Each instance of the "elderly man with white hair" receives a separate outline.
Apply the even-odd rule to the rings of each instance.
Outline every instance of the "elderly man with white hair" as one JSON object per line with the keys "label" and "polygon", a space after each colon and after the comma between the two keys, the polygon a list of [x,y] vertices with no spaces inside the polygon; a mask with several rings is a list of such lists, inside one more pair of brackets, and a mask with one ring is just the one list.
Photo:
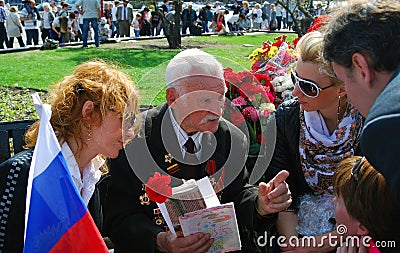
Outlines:
{"label": "elderly man with white hair", "polygon": [[208,176],[223,188],[218,190],[221,203],[234,202],[241,239],[243,252],[249,252],[250,239],[255,231],[263,233],[276,223],[276,213],[285,209],[291,204],[290,190],[285,182],[288,172],[283,172],[266,184],[262,183],[258,186],[247,185],[247,174],[244,164],[247,156],[248,144],[246,137],[239,129],[222,118],[226,90],[222,66],[213,56],[198,49],[190,49],[177,54],[169,63],[166,70],[166,103],[150,110],[142,115],[141,130],[140,136],[133,139],[110,164],[111,176],[107,200],[105,228],[115,245],[115,252],[188,252],[192,253],[207,252],[213,243],[210,234],[197,233],[189,236],[183,236],[179,232],[177,238],[167,229],[167,225],[155,203],[148,200],[144,187],[149,178],[157,172],[170,176],[172,186],[182,184],[182,179],[198,179]]}

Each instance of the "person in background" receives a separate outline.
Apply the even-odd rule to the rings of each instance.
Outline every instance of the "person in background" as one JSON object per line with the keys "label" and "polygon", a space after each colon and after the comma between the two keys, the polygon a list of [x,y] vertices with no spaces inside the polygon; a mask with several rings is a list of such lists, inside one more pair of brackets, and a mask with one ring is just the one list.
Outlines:
{"label": "person in background", "polygon": [[74,20],[73,33],[75,40],[75,42],[80,41],[82,41],[82,38],[81,27],[79,23],[79,13],[76,9],[74,12],[75,19],[74,17]]}
{"label": "person in background", "polygon": [[142,16],[140,22],[140,36],[149,36],[151,35],[150,26],[149,17],[149,13],[150,9],[147,7],[145,7],[140,13]]}
{"label": "person in background", "polygon": [[114,38],[114,36],[119,37],[119,26],[116,14],[117,12],[118,6],[119,8],[120,3],[119,1],[115,1],[114,4],[114,6],[111,11],[112,17],[112,25],[111,30],[112,28],[112,33],[111,37]]}
{"label": "person in background", "polygon": [[240,14],[242,14],[247,18],[250,11],[249,6],[249,2],[247,1],[243,1],[243,6],[240,10]]}
{"label": "person in background", "polygon": [[109,25],[107,24],[107,20],[104,18],[102,18],[100,24],[100,39],[101,43],[107,42],[109,37]]}
{"label": "person in background", "polygon": [[101,16],[100,3],[96,0],[78,0],[76,3],[76,7],[80,14],[82,14],[83,18],[83,29],[82,33],[83,45],[82,47],[84,48],[88,47],[88,43],[89,25],[90,24],[93,29],[94,33],[95,46],[98,47],[100,46],[100,41],[98,21],[100,20]]}
{"label": "person in background", "polygon": [[[357,247],[361,253],[368,250],[375,250],[367,252],[398,252],[398,246],[400,242],[400,233],[398,228],[400,227],[400,205],[395,196],[393,191],[386,182],[384,177],[376,170],[371,165],[364,157],[355,156],[351,158],[346,159],[340,163],[334,177],[335,198],[332,200],[335,205],[335,214],[337,227],[346,226],[346,233],[341,236],[356,236],[360,239],[358,244],[356,240],[344,240],[336,253],[356,252]],[[382,247],[384,242],[395,242],[395,247]],[[370,241],[366,240],[368,235],[372,240]],[[382,242],[376,245],[375,242]],[[347,246],[345,242],[349,242]],[[376,251],[377,247],[380,250]]]}
{"label": "person in background", "polygon": [[206,33],[206,32],[208,33],[209,32],[207,16],[207,6],[209,5],[207,5],[205,6],[200,9],[199,16],[199,20],[201,21],[202,27],[202,33]]}
{"label": "person in background", "polygon": [[326,60],[331,63],[336,76],[344,82],[350,100],[366,118],[361,140],[361,148],[363,153],[374,168],[384,176],[388,184],[394,191],[400,201],[400,172],[398,168],[400,161],[400,139],[398,133],[400,126],[400,35],[400,2],[396,0],[378,1],[365,1],[354,2],[339,10],[327,26],[327,30],[324,40],[323,55]]}
{"label": "person in background", "polygon": [[163,4],[161,6],[162,12],[164,15],[165,16],[170,10],[168,8],[168,4],[169,0],[163,0]]}
{"label": "person in background", "polygon": [[231,9],[233,12],[237,11],[235,12],[240,13],[241,8],[238,2],[239,1],[234,1],[234,3],[231,8]]}
{"label": "person in background", "polygon": [[9,48],[13,48],[14,40],[14,38],[17,38],[20,47],[25,47],[25,45],[22,38],[22,34],[21,36],[23,30],[18,13],[17,12],[17,7],[13,6],[10,7],[10,12],[6,19],[7,29],[9,38]]}
{"label": "person in background", "polygon": [[190,34],[193,34],[193,29],[194,23],[197,19],[197,15],[195,11],[195,10],[192,9],[192,4],[189,3],[187,8],[184,9],[181,16],[182,24],[182,34],[186,34],[187,32],[188,27],[189,29]]}
{"label": "person in background", "polygon": [[[162,19],[159,13],[155,10],[153,11],[151,11],[150,21],[151,33],[152,36],[156,36],[160,35],[160,33],[162,29]],[[157,10],[161,13],[162,13],[162,9]]]}
{"label": "person in background", "polygon": [[271,4],[270,7],[270,20],[269,27],[271,31],[275,31],[277,28],[277,21],[276,8],[275,4]]}
{"label": "person in background", "polygon": [[262,29],[261,28],[261,24],[263,20],[262,19],[262,14],[261,5],[257,3],[254,7],[252,11],[252,13],[253,29],[258,30]]}
{"label": "person in background", "polygon": [[111,11],[113,10],[110,8],[110,4],[109,3],[105,3],[104,6],[103,12],[104,16],[106,19],[108,25],[111,25],[112,13]]}
{"label": "person in background", "polygon": [[265,174],[265,181],[269,180],[282,170],[288,170],[290,174],[287,180],[292,193],[293,203],[287,210],[280,212],[277,224],[278,234],[284,236],[288,240],[293,237],[314,236],[320,247],[305,247],[311,244],[289,245],[280,249],[284,251],[303,252],[329,252],[335,249],[328,242],[329,233],[337,236],[333,221],[334,215],[334,206],[332,202],[334,191],[332,182],[338,163],[344,159],[359,154],[359,140],[363,123],[363,119],[361,115],[347,99],[344,84],[328,72],[329,68],[323,64],[321,53],[323,38],[323,34],[317,30],[303,36],[297,44],[298,60],[296,66],[292,71],[291,75],[294,88],[292,94],[295,98],[281,104],[275,114],[277,134],[275,147],[272,159]]}
{"label": "person in background", "polygon": [[141,14],[139,13],[137,13],[134,20],[133,20],[132,24],[134,31],[135,37],[140,37],[140,24],[139,22],[141,18]]}
{"label": "person in background", "polygon": [[270,7],[268,2],[266,0],[263,4],[262,11],[262,17],[263,21],[262,25],[262,29],[269,30],[269,13]]}
{"label": "person in background", "polygon": [[118,21],[119,27],[119,36],[122,37],[130,37],[130,26],[133,20],[133,8],[128,5],[129,1],[130,0],[123,0],[123,5],[120,5],[117,9],[116,16]]}
{"label": "person in background", "polygon": [[6,27],[6,23],[7,15],[4,5],[4,0],[0,0],[0,49],[4,49],[4,46],[5,44],[7,48],[9,44],[8,39]]}
{"label": "person in background", "polygon": [[34,0],[28,0],[28,2],[22,10],[21,9],[20,15],[20,19],[25,29],[26,35],[26,45],[32,45],[32,40],[34,44],[34,45],[38,45],[39,41],[39,21],[41,18],[39,12],[36,7],[36,4]]}
{"label": "person in background", "polygon": [[47,38],[51,39],[52,38],[51,34],[52,30],[52,24],[54,20],[54,15],[51,10],[50,7],[49,3],[45,2],[43,5],[44,13],[43,11],[42,17],[43,27],[41,31],[41,38],[44,43],[46,39]]}
{"label": "person in background", "polygon": [[214,15],[212,11],[211,12],[211,7],[210,5],[206,5],[206,13],[207,21],[208,29],[209,31],[213,31],[213,28],[210,27],[212,23]]}
{"label": "person in background", "polygon": [[230,32],[233,32],[238,31],[238,27],[237,24],[239,20],[239,11],[234,10],[233,15],[227,20],[227,24]]}
{"label": "person in background", "polygon": [[[103,215],[100,189],[102,182],[101,177],[107,173],[108,169],[105,158],[109,157],[114,158],[118,155],[119,150],[123,147],[122,120],[128,101],[132,107],[132,114],[136,113],[138,102],[138,96],[131,80],[127,75],[102,61],[90,61],[78,65],[72,73],[50,87],[50,100],[52,114],[50,122],[56,134],[61,147],[61,151],[65,159],[74,182],[81,195],[83,201],[87,206],[100,232],[102,231]],[[28,149],[17,154],[0,165],[0,209],[2,224],[2,230],[0,234],[0,252],[22,252],[24,244],[25,213],[26,205],[27,183],[34,147],[36,143],[40,121],[39,120],[30,127],[25,135],[26,145]]]}
{"label": "person in background", "polygon": [[247,19],[245,15],[241,14],[239,14],[239,21],[237,23],[237,27],[238,31],[242,31],[239,34],[243,35],[243,31],[249,31],[251,27],[251,25],[250,20]]}

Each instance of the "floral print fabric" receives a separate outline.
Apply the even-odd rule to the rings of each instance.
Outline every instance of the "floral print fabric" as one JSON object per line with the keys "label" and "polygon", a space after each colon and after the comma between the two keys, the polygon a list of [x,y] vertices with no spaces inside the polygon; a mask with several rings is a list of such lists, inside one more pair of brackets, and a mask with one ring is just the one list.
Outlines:
{"label": "floral print fabric", "polygon": [[333,178],[334,172],[338,164],[344,159],[353,156],[358,146],[363,122],[361,114],[352,105],[348,104],[346,111],[336,130],[331,135],[326,126],[323,118],[319,111],[313,111],[309,112],[305,111],[300,111],[300,131],[299,150],[302,170],[307,183],[315,193],[320,194],[325,192],[333,194]]}

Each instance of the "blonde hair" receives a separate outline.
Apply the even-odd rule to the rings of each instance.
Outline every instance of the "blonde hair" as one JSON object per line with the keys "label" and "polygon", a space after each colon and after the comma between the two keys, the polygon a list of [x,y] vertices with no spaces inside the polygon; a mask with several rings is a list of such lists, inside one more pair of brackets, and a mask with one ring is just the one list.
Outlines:
{"label": "blonde hair", "polygon": [[17,7],[15,6],[11,6],[10,8],[10,12],[17,12]]}
{"label": "blonde hair", "polygon": [[48,2],[44,2],[46,3],[43,3],[43,9],[46,10],[46,7],[49,12],[50,8],[50,4]]}
{"label": "blonde hair", "polygon": [[249,2],[247,1],[243,1],[242,5],[243,3],[243,7],[245,4],[248,8],[249,6]]}
{"label": "blonde hair", "polygon": [[[82,116],[82,108],[85,102],[89,100],[93,102],[95,106],[94,113],[98,113],[100,117],[95,123],[99,125],[102,124],[108,110],[115,112],[122,118],[128,101],[134,104],[134,111],[138,114],[138,92],[135,90],[133,81],[127,75],[120,71],[115,66],[111,66],[102,61],[96,60],[83,63],[76,67],[72,74],[63,78],[62,80],[50,87],[50,92],[49,97],[52,113],[50,122],[60,141],[65,141],[72,138],[78,143],[78,153],[81,151],[86,140],[83,136],[82,131],[83,127],[88,127]],[[39,120],[29,128],[25,136],[26,147],[32,147],[36,144],[39,122]]]}
{"label": "blonde hair", "polygon": [[336,77],[329,64],[325,62],[322,56],[322,51],[324,35],[319,31],[313,31],[304,35],[297,43],[296,48],[297,53],[303,62],[310,62],[318,64],[320,67],[320,72],[326,75],[335,83],[341,83]]}

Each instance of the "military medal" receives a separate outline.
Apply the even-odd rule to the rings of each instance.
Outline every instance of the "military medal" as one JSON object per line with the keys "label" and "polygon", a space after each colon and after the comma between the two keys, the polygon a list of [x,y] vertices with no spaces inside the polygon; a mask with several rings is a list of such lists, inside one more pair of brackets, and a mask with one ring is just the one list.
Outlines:
{"label": "military medal", "polygon": [[155,216],[153,220],[154,221],[156,225],[161,226],[165,223],[165,222],[161,214],[161,212],[159,208],[154,208],[156,209],[153,209],[154,216]]}
{"label": "military medal", "polygon": [[165,158],[165,162],[168,163],[172,163],[172,159],[173,159],[172,155],[169,153],[164,156]]}
{"label": "military medal", "polygon": [[144,190],[144,195],[143,193],[140,197],[139,195],[140,204],[143,205],[148,205],[150,204],[150,200],[146,192],[145,191],[145,186],[143,183],[142,188],[143,192]]}

